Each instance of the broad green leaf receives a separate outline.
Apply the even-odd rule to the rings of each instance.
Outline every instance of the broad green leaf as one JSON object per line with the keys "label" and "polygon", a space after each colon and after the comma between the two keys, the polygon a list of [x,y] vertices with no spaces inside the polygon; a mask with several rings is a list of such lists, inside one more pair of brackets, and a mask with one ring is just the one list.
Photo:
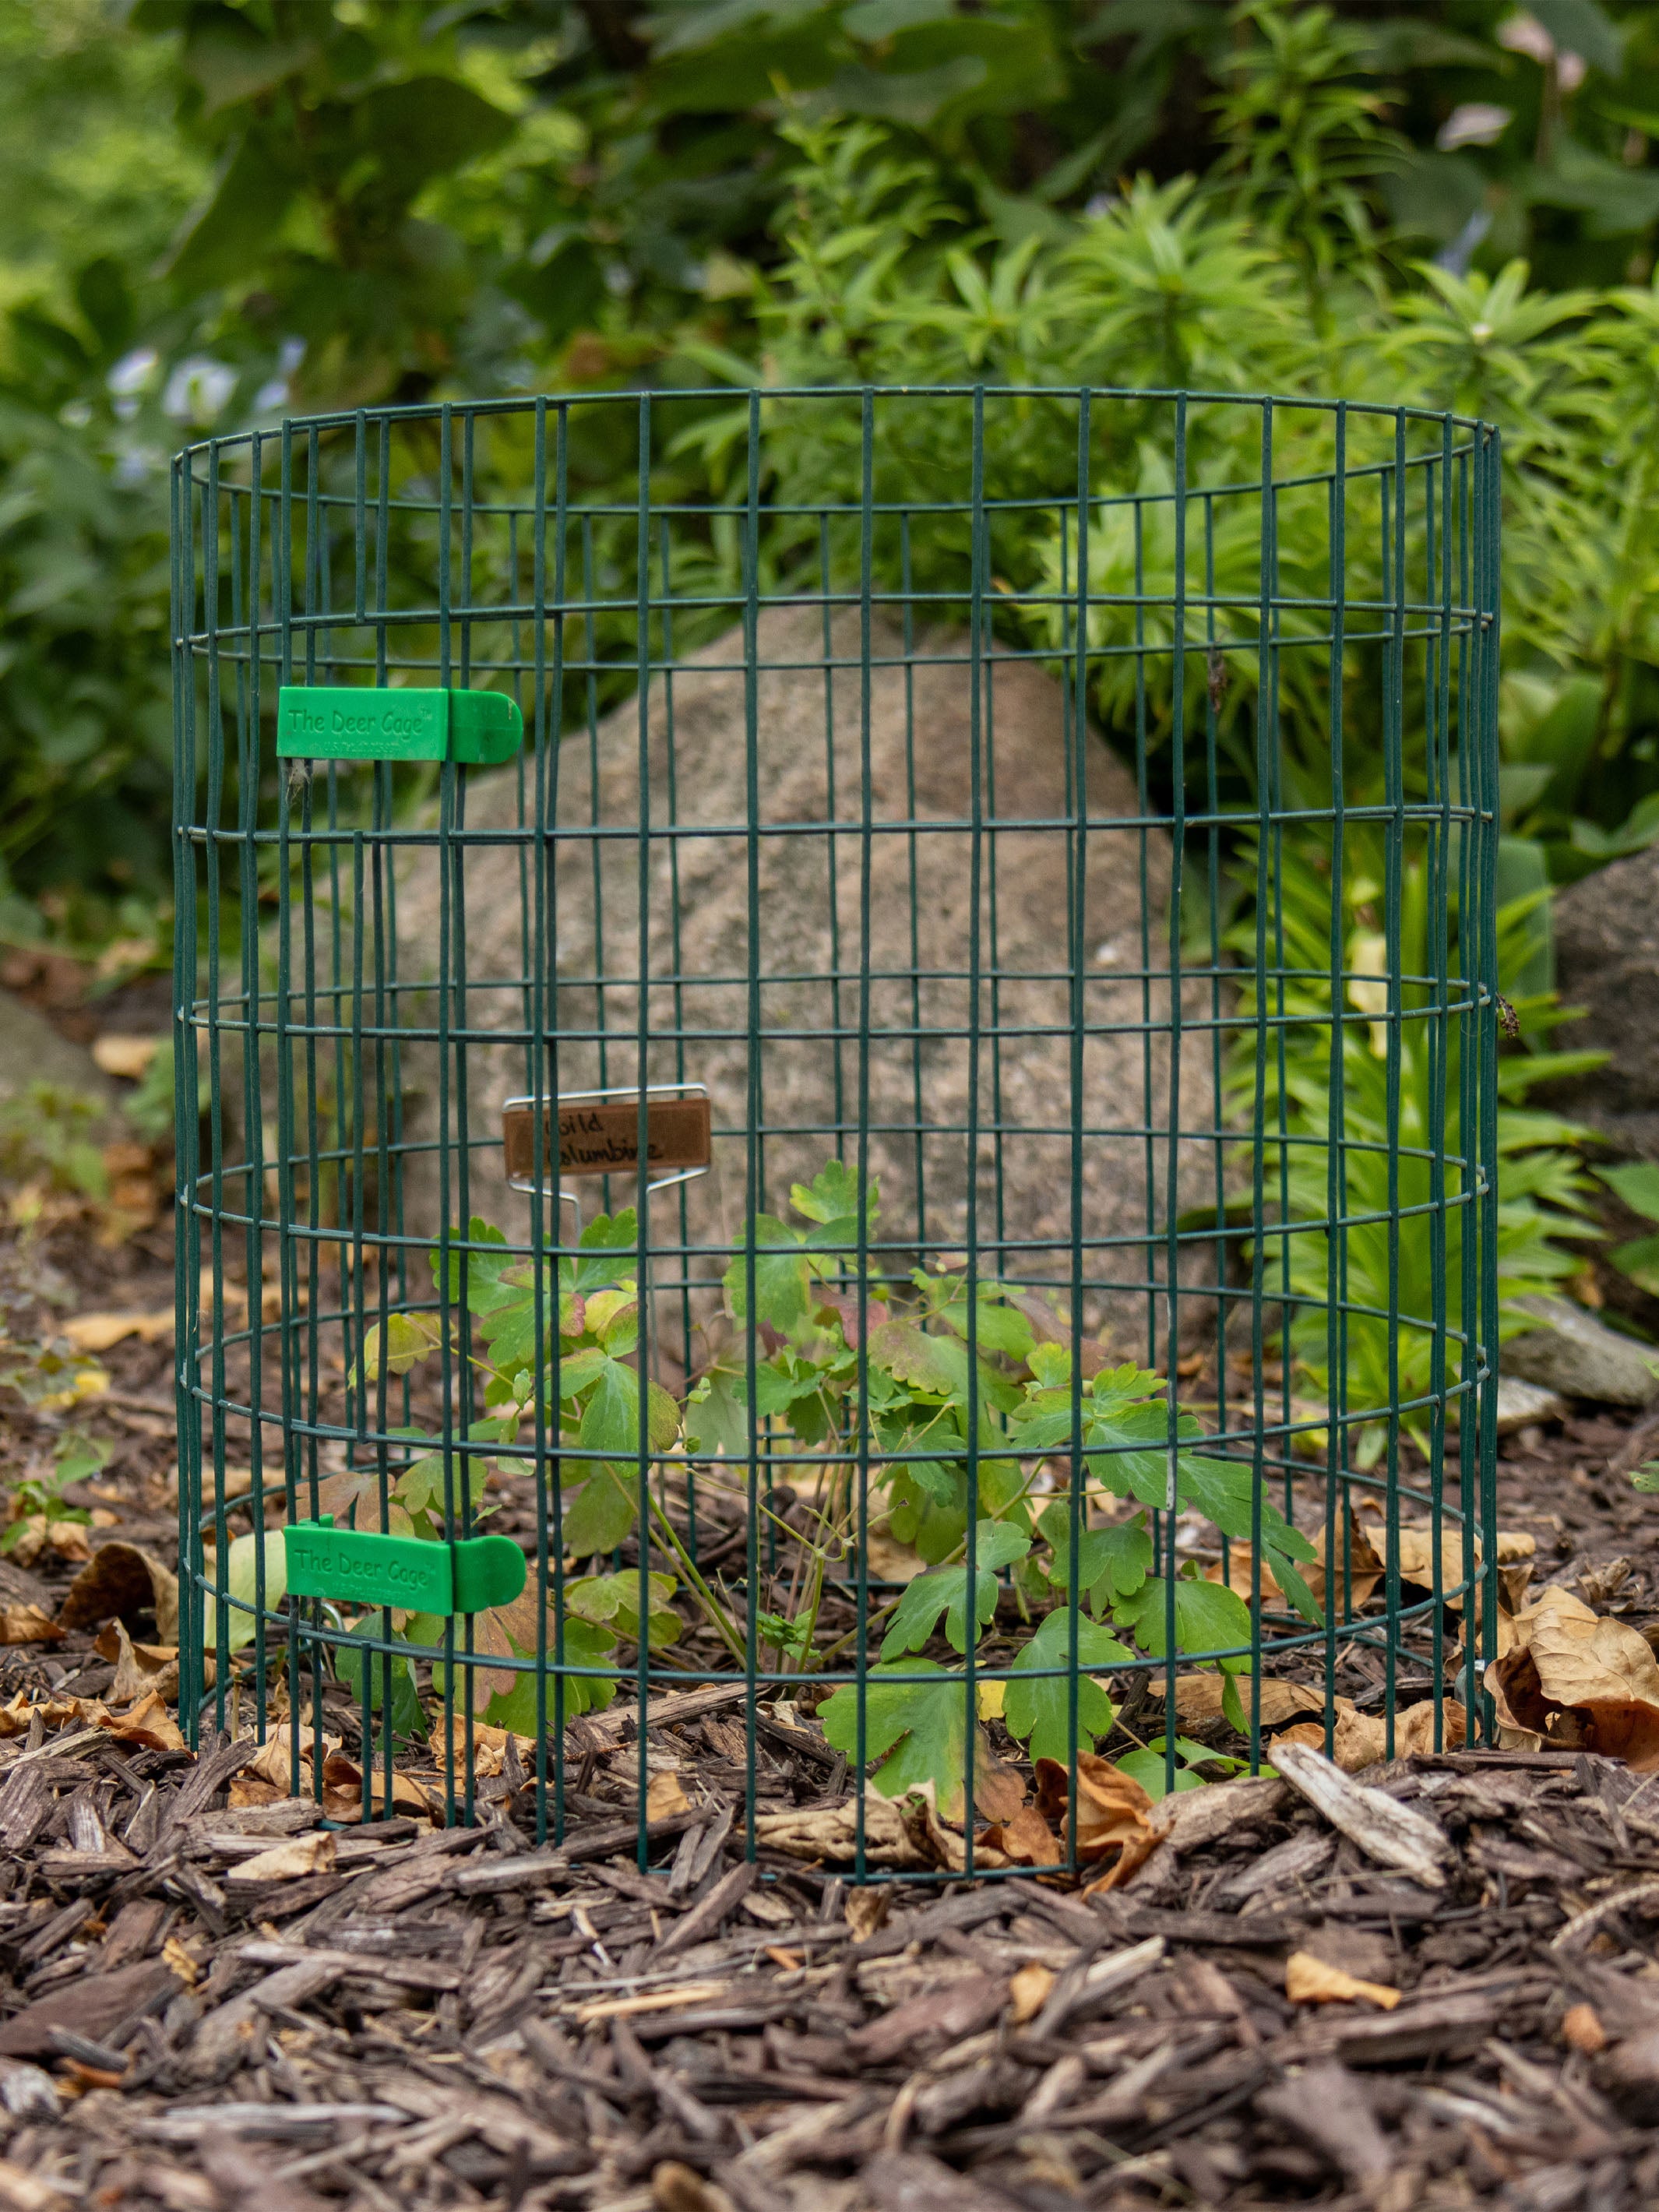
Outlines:
{"label": "broad green leaf", "polygon": [[1620,1166],[1599,1167],[1595,1171],[1599,1178],[1612,1188],[1632,1212],[1650,1221],[1659,1223],[1659,1164],[1644,1161]]}
{"label": "broad green leaf", "polygon": [[[1005,1688],[1004,1720],[1011,1735],[1026,1743],[1030,1757],[1066,1760],[1069,1749],[1069,1680],[1064,1674],[1026,1680],[1010,1679]],[[1072,1662],[1073,1619],[1063,1607],[1049,1613],[1012,1662],[1016,1669],[1069,1668]],[[1091,1749],[1094,1740],[1109,1734],[1116,1716],[1105,1687],[1081,1671],[1078,1681],[1078,1741],[1080,1748]],[[1076,1619],[1076,1662],[1079,1669],[1133,1661],[1134,1654],[1094,1621]]]}
{"label": "broad green leaf", "polygon": [[[1248,1607],[1227,1585],[1177,1577],[1174,1584],[1175,1638],[1177,1649],[1188,1654],[1243,1649],[1218,1662],[1225,1672],[1249,1671],[1254,1626]],[[1147,1582],[1141,1592],[1116,1608],[1117,1622],[1132,1629],[1142,1650],[1155,1659],[1166,1656],[1165,1628],[1166,1582],[1159,1577]]]}
{"label": "broad green leaf", "polygon": [[[881,1794],[893,1799],[930,1781],[935,1785],[937,1808],[945,1819],[958,1818],[963,1807],[967,1724],[967,1691],[963,1674],[913,1657],[895,1668],[872,1668],[866,1681],[866,1755],[867,1762],[884,1761],[872,1779]],[[858,1749],[858,1689],[856,1684],[839,1687],[818,1711],[827,1742],[854,1761]],[[920,1681],[894,1681],[887,1678],[894,1673],[922,1676]]]}
{"label": "broad green leaf", "polygon": [[[848,1241],[855,1243],[859,1196],[857,1171],[838,1160],[829,1160],[808,1184],[793,1184],[789,1195],[794,1210],[818,1224],[848,1222],[853,1232]],[[866,1198],[868,1236],[873,1234],[878,1216],[878,1178],[872,1176],[867,1178]]]}
{"label": "broad green leaf", "polygon": [[612,1552],[624,1540],[635,1527],[638,1502],[637,1485],[631,1472],[623,1476],[608,1462],[597,1468],[586,1480],[564,1495],[562,1531],[563,1547],[580,1559]]}
{"label": "broad green leaf", "polygon": [[[1078,1584],[1097,1615],[1140,1590],[1154,1563],[1152,1540],[1142,1520],[1138,1518],[1105,1528],[1085,1528],[1079,1546]],[[1045,1508],[1037,1525],[1054,1549],[1048,1577],[1056,1589],[1070,1589],[1069,1513],[1064,1500],[1055,1500]]]}
{"label": "broad green leaf", "polygon": [[[1145,1747],[1132,1751],[1115,1760],[1118,1770],[1139,1782],[1154,1801],[1161,1800],[1166,1793],[1166,1738],[1153,1738]],[[1203,1786],[1204,1777],[1190,1770],[1195,1763],[1214,1760],[1215,1754],[1202,1745],[1178,1737],[1175,1741],[1175,1789],[1178,1793]]]}
{"label": "broad green leaf", "polygon": [[1613,1249],[1608,1255],[1613,1266],[1638,1286],[1652,1295],[1659,1295],[1659,1237],[1648,1237],[1630,1241]]}
{"label": "broad green leaf", "polygon": [[[588,1621],[608,1626],[629,1640],[637,1640],[639,1624],[639,1578],[635,1572],[623,1571],[573,1581],[565,1585],[565,1603],[569,1613]],[[678,1584],[672,1574],[657,1572],[649,1576],[649,1645],[653,1650],[672,1644],[682,1635],[684,1624],[669,1602]]]}
{"label": "broad green leaf", "polygon": [[[960,1653],[967,1649],[968,1567],[965,1561],[917,1577],[904,1589],[880,1650],[884,1662],[904,1652],[919,1650],[929,1640],[942,1613],[947,1642]],[[975,1642],[980,1627],[994,1618],[996,1602],[996,1571],[1026,1555],[1030,1540],[1007,1523],[983,1520],[977,1524],[975,1550],[976,1595]]]}
{"label": "broad green leaf", "polygon": [[[774,1216],[756,1215],[752,1227],[757,1318],[787,1334],[795,1330],[807,1319],[809,1310],[809,1266],[801,1234]],[[724,1273],[723,1284],[732,1314],[740,1324],[748,1319],[748,1252],[739,1250]]]}
{"label": "broad green leaf", "polygon": [[730,1364],[732,1356],[729,1352],[700,1377],[686,1401],[684,1419],[687,1448],[693,1455],[740,1458],[751,1449],[748,1410],[744,1401],[742,1372]]}
{"label": "broad green leaf", "polygon": [[955,1339],[927,1334],[915,1320],[894,1317],[875,1327],[868,1336],[868,1359],[912,1388],[944,1399],[965,1402],[968,1367],[965,1348]]}
{"label": "broad green leaf", "polygon": [[[240,1602],[229,1607],[222,1651],[231,1656],[254,1640],[258,1615],[251,1609],[258,1603],[258,1578],[262,1554],[264,1570],[264,1606],[267,1613],[276,1610],[286,1597],[286,1551],[283,1532],[276,1530],[265,1533],[262,1540],[253,1533],[236,1538],[228,1547],[225,1562],[225,1588],[228,1597]],[[210,1591],[205,1600],[207,1613],[216,1620],[218,1611]]]}
{"label": "broad green leaf", "polygon": [[433,1312],[390,1314],[384,1327],[374,1324],[364,1335],[361,1364],[347,1376],[347,1388],[356,1389],[361,1380],[372,1389],[380,1378],[383,1360],[386,1373],[402,1376],[438,1349],[442,1339],[441,1317]]}
{"label": "broad green leaf", "polygon": [[585,1227],[579,1240],[580,1255],[574,1262],[562,1262],[562,1275],[569,1271],[571,1289],[581,1295],[635,1279],[635,1267],[629,1264],[637,1255],[638,1227],[635,1209],[627,1207],[613,1218],[600,1214]]}
{"label": "broad green leaf", "polygon": [[[511,1689],[493,1692],[481,1715],[490,1725],[509,1729],[516,1734],[536,1741],[539,1732],[536,1672],[517,1673]],[[565,1663],[572,1668],[605,1668],[617,1639],[606,1627],[568,1614],[564,1626],[563,1644]],[[571,1673],[563,1676],[563,1712],[567,1719],[607,1708],[615,1699],[617,1678],[613,1673],[599,1678]],[[550,1675],[545,1690],[546,1729],[550,1737],[556,1723],[556,1678]],[[555,1644],[550,1623],[548,1664],[552,1665]],[[523,1656],[533,1654],[533,1644]]]}

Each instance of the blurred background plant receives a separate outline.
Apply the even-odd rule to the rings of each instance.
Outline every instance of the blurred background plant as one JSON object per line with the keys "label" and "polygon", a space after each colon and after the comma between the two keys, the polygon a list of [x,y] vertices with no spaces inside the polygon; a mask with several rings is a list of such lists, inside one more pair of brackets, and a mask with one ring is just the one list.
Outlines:
{"label": "blurred background plant", "polygon": [[[1547,1005],[1553,981],[1547,892],[1659,837],[1659,7],[1610,0],[0,0],[0,941],[53,945],[117,978],[167,959],[167,454],[191,434],[276,422],[295,408],[574,388],[880,380],[1207,386],[1456,404],[1502,425],[1507,471],[1503,894],[1527,924],[1507,933],[1515,993]],[[1011,495],[1070,472],[1069,421],[1036,402],[999,412],[987,489]],[[696,493],[728,486],[741,424],[720,394],[662,415],[662,463]],[[769,453],[775,487],[799,495],[846,486],[857,444],[803,430]],[[915,486],[950,458],[939,414],[918,411],[880,456],[890,489]],[[1237,654],[1219,718],[1221,757],[1248,781],[1252,656]],[[1060,556],[1052,526],[1036,517],[998,556],[1014,583],[1042,581]],[[1514,1197],[1570,1216],[1583,1200],[1559,1171],[1510,1168]],[[584,453],[585,489],[625,481],[635,457],[619,445]],[[1109,738],[1131,742],[1133,705],[1102,687],[1093,704]],[[1127,480],[1157,490],[1158,462],[1123,424]],[[1198,425],[1198,459],[1221,466],[1240,422]],[[912,547],[918,569],[951,573],[963,550],[945,538]],[[1317,753],[1313,700],[1286,745]],[[1287,428],[1318,468],[1322,426]]]}

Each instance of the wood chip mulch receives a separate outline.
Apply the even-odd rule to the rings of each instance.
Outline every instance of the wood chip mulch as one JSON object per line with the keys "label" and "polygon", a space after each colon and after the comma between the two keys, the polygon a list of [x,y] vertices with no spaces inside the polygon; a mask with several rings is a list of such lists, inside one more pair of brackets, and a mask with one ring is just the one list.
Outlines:
{"label": "wood chip mulch", "polygon": [[[1144,1881],[1089,1902],[1036,1878],[856,1891],[815,1870],[745,1863],[731,1800],[712,1800],[658,1824],[657,1873],[641,1877],[611,1820],[580,1816],[560,1849],[531,1844],[508,1790],[467,1831],[390,1823],[319,1836],[315,1806],[303,1798],[232,1810],[226,1794],[256,1747],[221,1739],[199,1758],[35,1730],[0,1747],[0,1947],[9,2015],[0,2024],[1,2204],[215,2207],[257,2193],[262,2212],[338,2205],[597,2207],[610,2212],[799,2212],[1337,2203],[1394,2210],[1483,2198],[1539,2212],[1650,2205],[1659,2194],[1659,1787],[1595,1757],[1455,1753],[1401,1761],[1344,1784],[1334,1826],[1286,1780],[1243,1781],[1202,1791]],[[1402,1814],[1442,1886],[1402,1876],[1394,1825]],[[1377,1992],[1318,2002],[1286,1995],[1347,1976]]]}

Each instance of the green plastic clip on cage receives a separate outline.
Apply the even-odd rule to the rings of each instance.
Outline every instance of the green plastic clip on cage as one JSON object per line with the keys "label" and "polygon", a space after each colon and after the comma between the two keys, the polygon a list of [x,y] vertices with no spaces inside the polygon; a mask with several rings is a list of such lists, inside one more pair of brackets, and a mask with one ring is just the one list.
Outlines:
{"label": "green plastic clip on cage", "polygon": [[[1480,422],[1405,409],[1194,393],[852,389],[587,396],[331,414],[194,446],[174,466],[179,1404],[185,1725],[258,1729],[291,1787],[346,1820],[416,1805],[453,1822],[507,1795],[521,1826],[576,1846],[627,1799],[643,1869],[724,1797],[752,1855],[918,1876],[1111,1862],[1094,1808],[1103,1759],[1157,1795],[1257,1766],[1289,1701],[1334,1730],[1345,1696],[1395,1745],[1431,1750],[1490,1731],[1480,1668],[1494,1646],[1498,437]],[[678,1763],[693,1809],[652,1780]]]}

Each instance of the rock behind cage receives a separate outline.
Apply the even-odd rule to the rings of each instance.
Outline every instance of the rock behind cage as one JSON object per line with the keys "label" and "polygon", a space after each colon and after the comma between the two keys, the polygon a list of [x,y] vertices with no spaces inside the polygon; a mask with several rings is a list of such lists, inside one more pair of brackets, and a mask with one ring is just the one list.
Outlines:
{"label": "rock behind cage", "polygon": [[[869,630],[868,1171],[880,1182],[879,1267],[894,1271],[966,1248],[971,1074],[978,1060],[976,1240],[984,1272],[1030,1282],[1069,1283],[1073,1233],[1083,1239],[1086,1318],[1132,1354],[1166,1324],[1147,1287],[1165,1278],[1170,1122],[1179,1110],[1178,1208],[1215,1202],[1216,996],[1208,980],[1183,985],[1177,1102],[1169,976],[1170,836],[1147,813],[1131,772],[1091,730],[1081,734],[1090,821],[1082,908],[1081,1211],[1073,1220],[1074,1073],[1071,983],[1067,694],[1052,674],[1006,650],[984,655],[980,672],[979,1037],[971,1031],[973,660],[966,632],[930,628],[910,637],[879,612]],[[653,1246],[687,1244],[690,1280],[715,1281],[746,1219],[750,1054],[759,1052],[762,1206],[776,1213],[832,1153],[855,1164],[860,1115],[865,690],[861,612],[800,605],[763,611],[755,642],[757,1033],[751,1037],[747,644],[741,626],[652,679],[646,706],[647,1083],[702,1082],[713,1100],[714,1168],[709,1177],[653,1200]],[[562,738],[546,784],[556,859],[544,878],[546,927],[539,1034],[556,1030],[559,1093],[639,1083],[641,743],[638,698]],[[471,1207],[522,1235],[530,1201],[506,1188],[495,1134],[503,1099],[549,1085],[528,976],[535,966],[535,776],[526,768],[471,775],[465,798],[463,860],[451,871],[451,1021],[464,1005]],[[442,915],[438,854],[428,844],[399,865],[397,964],[404,985],[438,979]],[[439,1134],[437,1049],[428,1044],[400,1055],[404,1134],[429,1146]],[[441,1210],[436,1152],[410,1154],[403,1196],[407,1225],[432,1232]],[[633,1202],[629,1175],[583,1186],[585,1211]],[[436,995],[404,988],[404,1019],[431,1024]],[[1182,1263],[1184,1279],[1214,1264],[1208,1247]],[[447,1135],[458,1135],[453,1047]]]}

